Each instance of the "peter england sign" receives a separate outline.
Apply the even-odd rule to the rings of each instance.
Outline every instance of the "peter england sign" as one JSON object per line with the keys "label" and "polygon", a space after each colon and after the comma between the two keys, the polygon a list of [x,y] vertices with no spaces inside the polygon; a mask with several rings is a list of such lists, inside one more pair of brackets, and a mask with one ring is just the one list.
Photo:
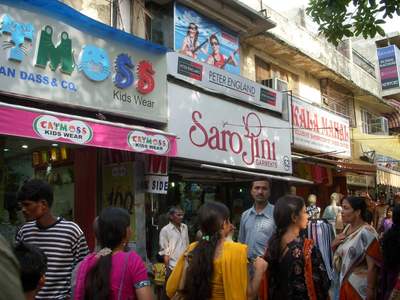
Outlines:
{"label": "peter england sign", "polygon": [[[51,16],[53,12],[44,10],[39,4],[35,13],[19,8],[0,5],[0,41],[3,46],[0,50],[0,91],[56,103],[73,105],[127,116],[149,121],[166,122],[166,70],[164,54],[145,50],[148,44],[135,47],[136,44],[124,42],[120,44],[115,40],[99,38],[99,31],[103,32],[106,26],[96,24],[91,27],[84,23],[81,27],[78,20],[86,18],[71,9],[77,20],[71,17],[71,23],[74,27],[59,21]],[[133,37],[125,39],[146,43]],[[97,36],[90,34],[95,28]],[[61,8],[66,9],[64,4],[58,3]],[[57,6],[53,3],[49,6]]]}
{"label": "peter england sign", "polygon": [[178,157],[187,158],[200,161],[260,170],[288,173],[292,173],[290,138],[290,128],[289,123],[261,112],[249,109],[239,105],[204,94],[173,84],[168,84],[169,113],[170,119],[167,129],[177,135],[178,151]]}
{"label": "peter england sign", "polygon": [[209,91],[226,95],[233,98],[270,110],[282,113],[282,93],[274,90],[238,75],[232,74],[224,70],[217,68],[206,63],[202,63],[187,56],[172,52],[167,54],[168,69],[168,73],[177,78],[185,81]]}
{"label": "peter england sign", "polygon": [[351,157],[351,152],[349,128],[349,120],[340,116],[297,99],[293,98],[292,103],[292,121],[294,129],[294,144],[296,148],[307,150],[320,153],[329,153],[329,155],[339,157],[346,158]]}

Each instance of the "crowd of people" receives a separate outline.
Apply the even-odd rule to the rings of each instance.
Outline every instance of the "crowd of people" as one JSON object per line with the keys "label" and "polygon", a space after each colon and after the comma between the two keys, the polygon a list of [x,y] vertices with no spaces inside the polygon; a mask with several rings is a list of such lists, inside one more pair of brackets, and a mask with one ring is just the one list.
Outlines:
{"label": "crowd of people", "polygon": [[[211,201],[204,203],[198,211],[199,230],[196,241],[189,244],[187,225],[182,223],[184,211],[178,207],[172,207],[169,211],[170,223],[160,230],[160,248],[159,255],[166,269],[163,299],[188,300],[295,299],[337,299],[341,300],[356,299],[400,299],[400,204],[400,195],[396,196],[394,207],[387,208],[381,220],[374,220],[370,199],[365,196],[350,196],[340,200],[340,216],[345,228],[339,231],[330,224],[335,233],[334,238],[329,243],[332,259],[328,263],[320,242],[308,236],[310,213],[303,198],[289,193],[277,200],[274,205],[269,201],[271,184],[268,180],[258,180],[251,183],[250,193],[254,201],[253,205],[241,215],[238,242],[233,242],[232,235],[235,228],[230,221],[230,211],[224,203]],[[18,196],[26,222],[17,233],[13,252],[0,236],[1,299],[89,299],[108,300],[137,299],[142,300],[155,299],[146,266],[138,254],[126,248],[132,231],[129,213],[122,208],[106,207],[93,222],[98,250],[90,254],[82,231],[77,224],[52,215],[53,192],[51,186],[44,181],[33,179],[28,181],[19,189]],[[336,210],[337,197],[335,193],[333,207],[327,207],[326,217]],[[312,235],[318,238],[320,229],[316,226]],[[332,266],[333,274],[328,270],[327,265]]]}

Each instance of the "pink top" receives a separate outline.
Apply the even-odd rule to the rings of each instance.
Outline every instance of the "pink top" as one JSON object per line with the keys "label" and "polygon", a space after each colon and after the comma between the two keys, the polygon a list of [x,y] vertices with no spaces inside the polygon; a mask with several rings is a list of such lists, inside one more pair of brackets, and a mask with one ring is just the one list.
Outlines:
{"label": "pink top", "polygon": [[[111,300],[132,300],[136,299],[135,289],[150,285],[150,282],[148,278],[146,268],[141,258],[135,252],[131,251],[132,252],[118,252],[112,256],[112,263],[110,285]],[[74,300],[84,300],[84,291],[86,275],[95,264],[97,260],[95,254],[89,254],[81,263],[78,270],[76,280],[76,288],[74,294]],[[118,295],[123,277],[124,279],[120,299],[118,299]],[[126,263],[126,268],[124,267]]]}

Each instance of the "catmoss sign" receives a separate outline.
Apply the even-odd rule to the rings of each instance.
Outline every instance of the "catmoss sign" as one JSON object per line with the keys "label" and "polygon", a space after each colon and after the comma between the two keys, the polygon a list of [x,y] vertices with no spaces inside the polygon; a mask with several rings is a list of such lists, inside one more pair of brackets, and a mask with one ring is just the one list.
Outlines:
{"label": "catmoss sign", "polygon": [[114,113],[149,121],[166,122],[166,67],[163,54],[158,54],[136,48],[135,44],[127,45],[111,39],[91,35],[87,31],[83,31],[55,19],[45,13],[41,14],[39,9],[33,12],[0,4],[0,40],[3,46],[0,52],[0,90],[2,91],[60,104],[69,104],[99,111]]}

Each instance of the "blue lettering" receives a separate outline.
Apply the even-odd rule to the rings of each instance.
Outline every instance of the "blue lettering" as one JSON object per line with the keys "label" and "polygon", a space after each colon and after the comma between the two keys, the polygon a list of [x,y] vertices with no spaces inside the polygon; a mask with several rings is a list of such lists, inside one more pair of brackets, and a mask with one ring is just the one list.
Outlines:
{"label": "blue lettering", "polygon": [[43,84],[48,85],[49,83],[49,78],[47,76],[43,76],[42,80],[43,78]]}
{"label": "blue lettering", "polygon": [[126,54],[119,54],[116,59],[115,61],[115,65],[116,73],[113,78],[113,79],[115,86],[121,89],[125,89],[132,85],[134,81],[134,76],[132,70],[134,68],[134,64],[132,62],[130,57]]}
{"label": "blue lettering", "polygon": [[30,73],[28,76],[27,80],[29,80],[33,82],[35,82],[34,74]]}
{"label": "blue lettering", "polygon": [[28,76],[28,73],[24,71],[20,71],[20,77],[22,80],[26,80]]}
{"label": "blue lettering", "polygon": [[77,90],[73,82],[69,82],[68,85],[68,89],[71,91],[77,91]]}
{"label": "blue lettering", "polygon": [[61,86],[63,89],[67,89],[68,85],[67,86],[68,83],[64,80],[61,81]]}

